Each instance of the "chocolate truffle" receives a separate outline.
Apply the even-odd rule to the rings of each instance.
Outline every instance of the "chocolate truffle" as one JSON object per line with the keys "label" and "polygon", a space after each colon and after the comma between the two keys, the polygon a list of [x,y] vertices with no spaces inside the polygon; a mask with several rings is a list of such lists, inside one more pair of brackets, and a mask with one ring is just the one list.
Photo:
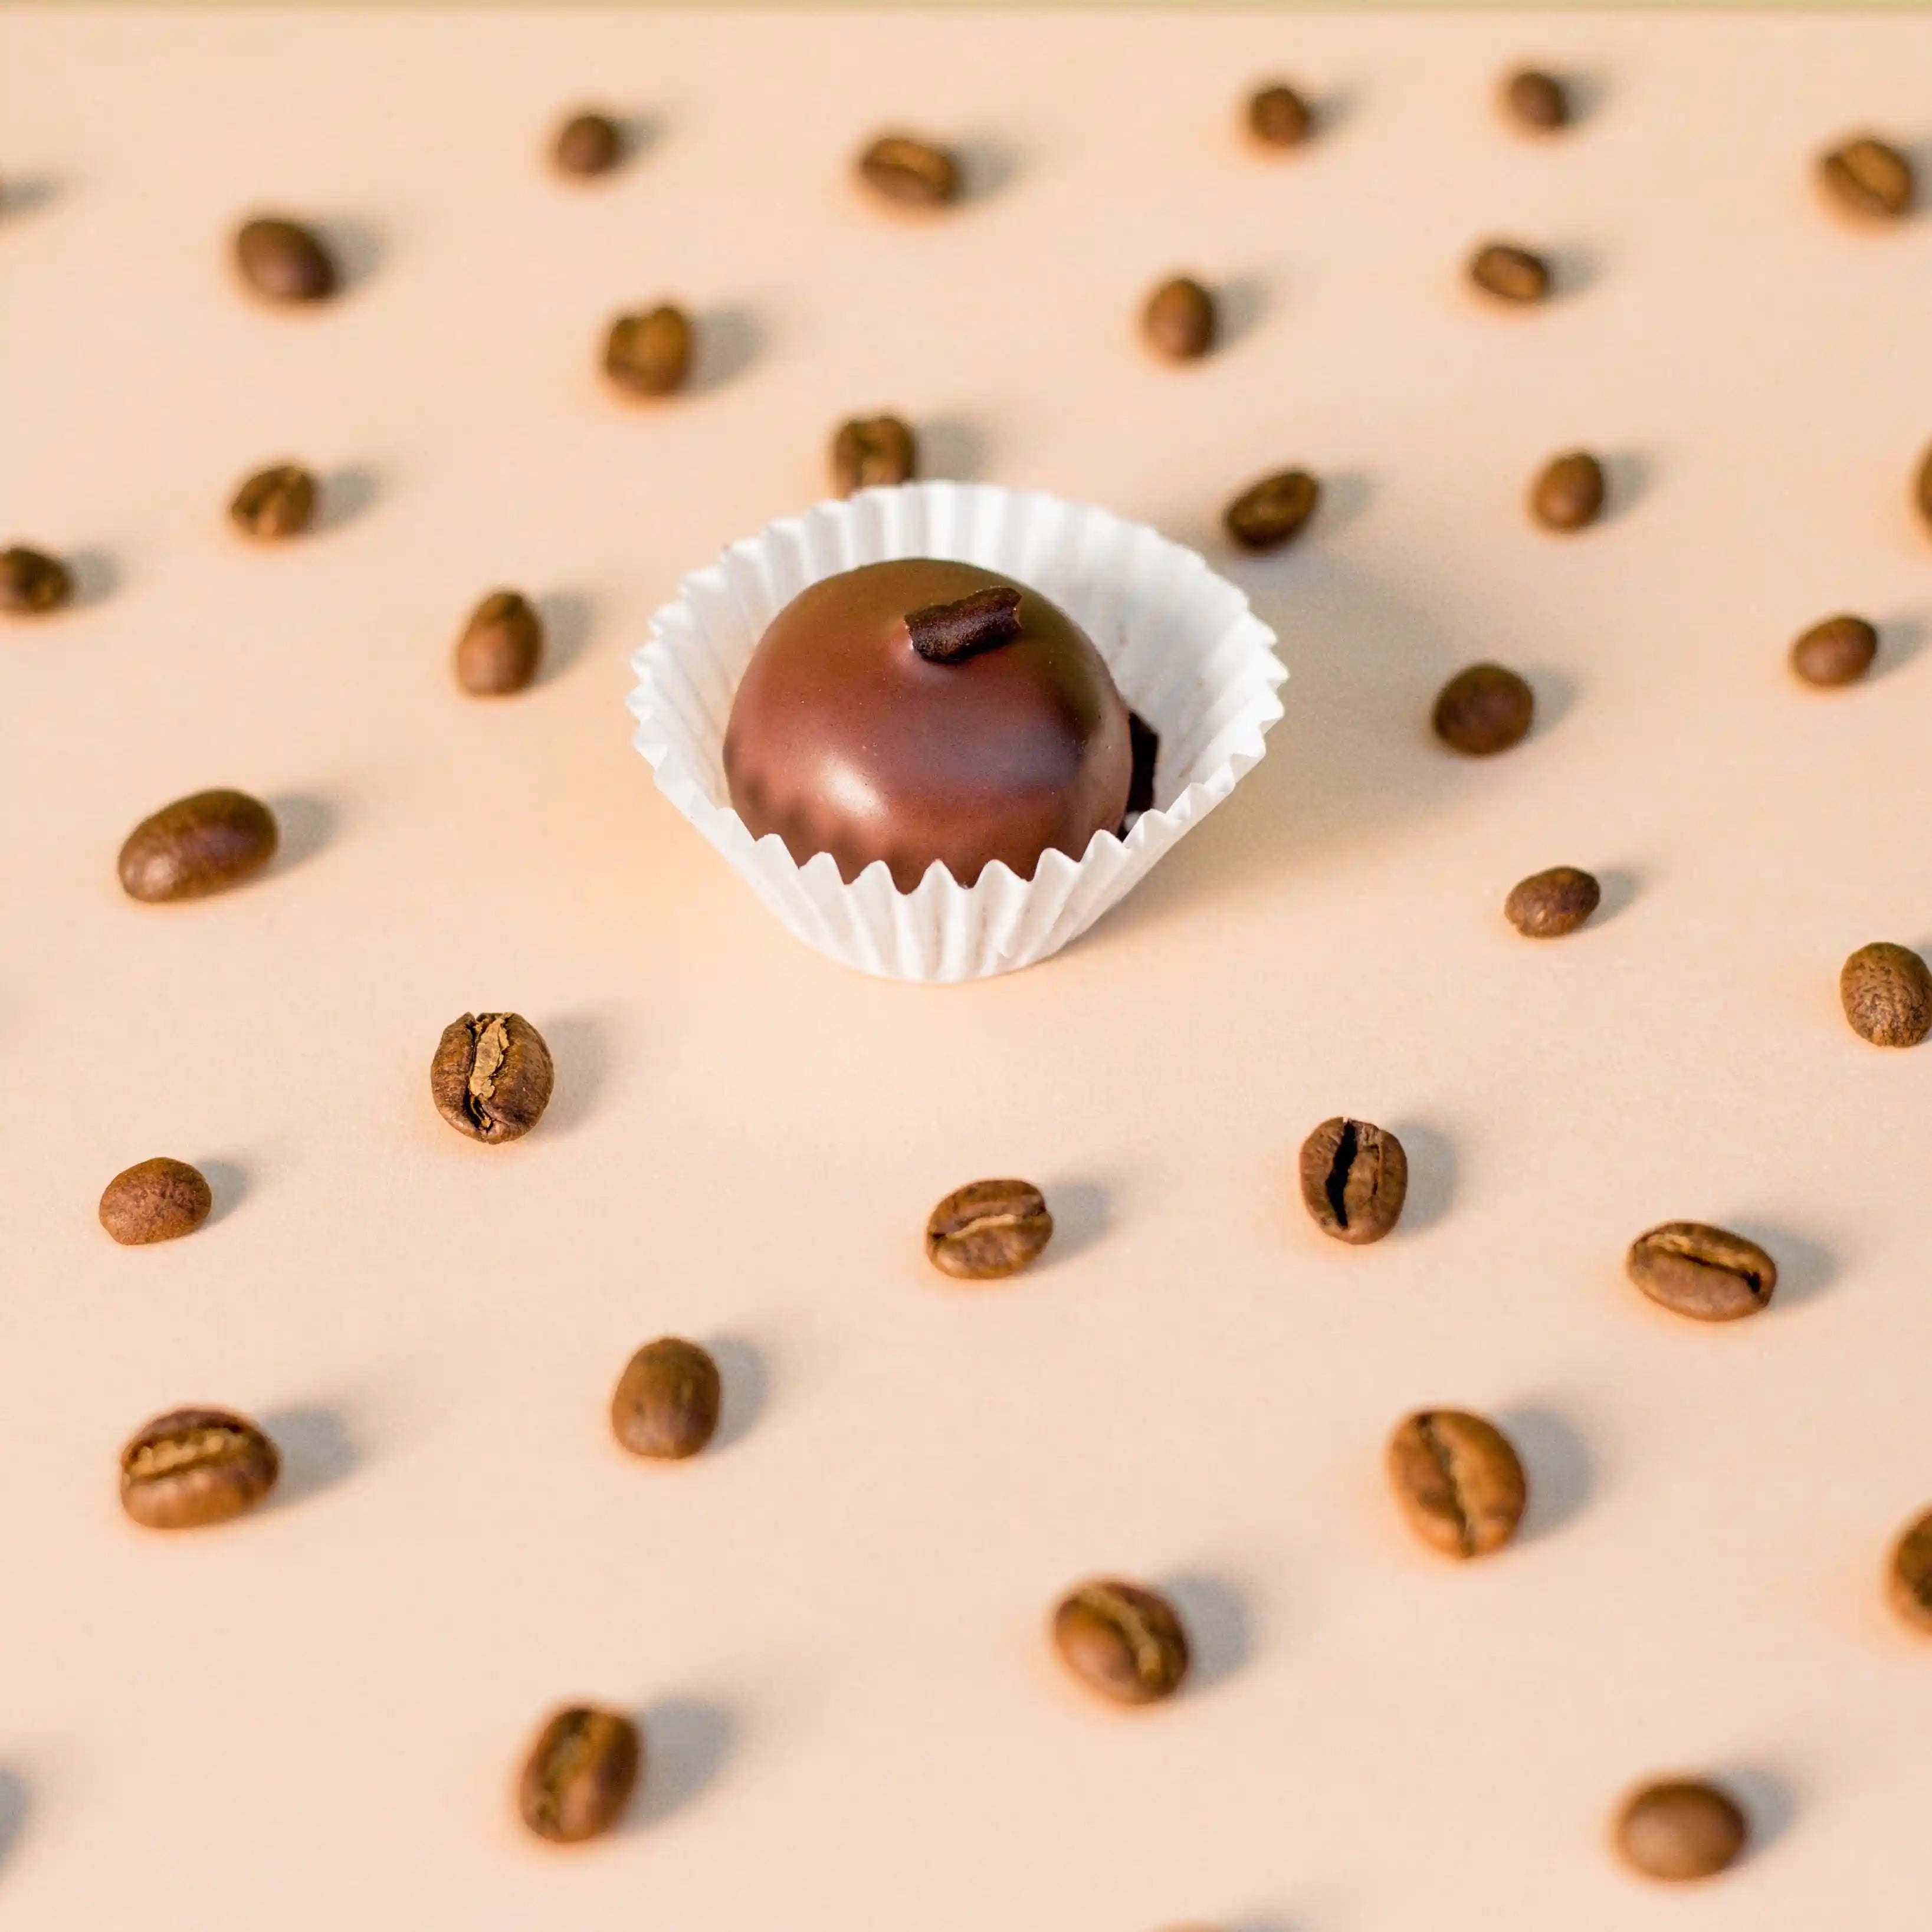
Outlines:
{"label": "chocolate truffle", "polygon": [[1079,627],[1040,592],[965,562],[914,558],[871,564],[814,583],[778,613],[753,653],[734,702],[722,754],[731,802],[755,837],[776,832],[799,864],[827,851],[849,884],[873,861],[884,861],[898,890],[911,892],[935,861],[969,887],[996,860],[1027,880],[1049,848],[1080,858],[1094,832],[1120,826],[1132,774],[1128,713],[1103,660]]}

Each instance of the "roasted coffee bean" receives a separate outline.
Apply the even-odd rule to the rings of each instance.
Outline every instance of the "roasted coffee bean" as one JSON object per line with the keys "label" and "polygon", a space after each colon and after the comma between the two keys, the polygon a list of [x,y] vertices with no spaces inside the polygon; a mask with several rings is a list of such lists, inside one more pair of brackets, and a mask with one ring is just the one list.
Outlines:
{"label": "roasted coffee bean", "polygon": [[434,1103],[446,1122],[470,1137],[494,1145],[518,1139],[536,1125],[551,1097],[555,1072],[548,1047],[536,1029],[518,1014],[466,1014],[444,1029],[431,1064],[430,1088]]}
{"label": "roasted coffee bean", "polygon": [[1501,86],[1498,98],[1503,112],[1508,118],[1526,130],[1540,134],[1562,129],[1572,117],[1568,92],[1560,80],[1545,71],[1522,68],[1507,75]]}
{"label": "roasted coffee bean", "polygon": [[1505,916],[1519,932],[1533,939],[1565,936],[1580,928],[1597,908],[1600,901],[1600,887],[1595,877],[1580,868],[1565,866],[1552,868],[1526,878],[1512,888],[1504,903]]}
{"label": "roasted coffee bean", "polygon": [[1913,502],[1921,519],[1928,529],[1932,529],[1932,446],[1928,446],[1914,478]]}
{"label": "roasted coffee bean", "polygon": [[312,521],[318,495],[316,480],[312,473],[298,464],[283,463],[253,472],[239,485],[230,505],[230,519],[238,530],[253,538],[270,540],[284,538],[306,531]]}
{"label": "roasted coffee bean", "polygon": [[1307,1138],[1300,1153],[1300,1179],[1306,1209],[1323,1232],[1349,1244],[1366,1244],[1381,1239],[1396,1225],[1406,1197],[1408,1174],[1406,1152],[1396,1136],[1371,1124],[1338,1116],[1322,1123]]}
{"label": "roasted coffee bean", "polygon": [[1746,1847],[1748,1823],[1737,1803],[1717,1786],[1702,1780],[1671,1780],[1646,1784],[1625,1799],[1614,1825],[1616,1846],[1627,1864],[1642,1876],[1665,1881],[1690,1881],[1714,1876],[1734,1864]]}
{"label": "roasted coffee bean", "polygon": [[1053,1220],[1040,1190],[1024,1180],[1004,1179],[973,1182],[945,1197],[933,1210],[926,1226],[926,1244],[928,1258],[942,1271],[961,1280],[990,1280],[1012,1275],[1034,1261],[1045,1248],[1053,1232]]}
{"label": "roasted coffee bean", "polygon": [[149,1422],[125,1445],[120,1458],[120,1492],[123,1509],[131,1519],[146,1527],[164,1529],[198,1527],[227,1520],[250,1509],[272,1490],[280,1472],[280,1456],[274,1444],[256,1424],[242,1416],[219,1409],[190,1407],[167,1413]]}
{"label": "roasted coffee bean", "polygon": [[1125,816],[1132,817],[1154,808],[1155,797],[1155,778],[1160,748],[1160,734],[1136,712],[1129,712],[1131,773]]}
{"label": "roasted coffee bean", "polygon": [[205,1177],[191,1165],[166,1157],[154,1157],[118,1173],[104,1191],[98,1209],[101,1225],[116,1241],[124,1245],[141,1245],[172,1239],[190,1233],[201,1225],[212,1209],[212,1191]]}
{"label": "roasted coffee bean", "polygon": [[1550,293],[1552,280],[1549,265],[1543,257],[1519,245],[1492,242],[1478,249],[1468,263],[1468,276],[1476,289],[1499,301],[1517,306],[1540,302]]}
{"label": "roasted coffee bean", "polygon": [[0,613],[12,615],[38,616],[57,610],[70,602],[74,589],[70,574],[66,566],[56,558],[30,548],[16,545],[0,550]]}
{"label": "roasted coffee bean", "polygon": [[1927,1511],[1906,1527],[1894,1544],[1887,1570],[1886,1584],[1888,1600],[1900,1618],[1920,1630],[1932,1634],[1932,1510]]}
{"label": "roasted coffee bean", "polygon": [[696,1454],[710,1442],[719,1423],[722,1385],[716,1362],[706,1350],[689,1341],[666,1336],[646,1345],[634,1354],[620,1379],[610,1402],[610,1423],[618,1442],[636,1455],[659,1460],[681,1460]]}
{"label": "roasted coffee bean", "polygon": [[578,1705],[556,1711],[542,1726],[524,1764],[518,1783],[518,1802],[522,1820],[533,1834],[552,1843],[572,1844],[589,1840],[610,1829],[621,1816],[643,1773],[644,1744],[638,1725],[621,1713]]}
{"label": "roasted coffee bean", "polygon": [[236,232],[233,243],[234,260],[242,279],[251,290],[265,299],[279,304],[305,304],[326,300],[336,291],[339,278],[335,263],[322,242],[312,230],[295,221],[280,217],[262,216],[249,219]]}
{"label": "roasted coffee bean", "polygon": [[1847,958],[1840,975],[1841,1001],[1847,1021],[1855,1032],[1871,1044],[1890,1047],[1910,1047],[1922,1042],[1932,1030],[1932,974],[1922,956],[1910,948],[1888,942],[1877,942],[1861,947]]}
{"label": "roasted coffee bean", "polygon": [[483,598],[471,614],[454,648],[454,670],[458,684],[468,693],[484,697],[521,692],[530,684],[536,673],[544,641],[544,628],[538,613],[518,591],[500,589]]}
{"label": "roasted coffee bean", "polygon": [[1647,1296],[1668,1309],[1703,1322],[1729,1321],[1752,1315],[1768,1304],[1778,1280],[1776,1264],[1761,1247],[1742,1236],[1706,1224],[1673,1221],[1652,1228],[1638,1238],[1628,1252],[1625,1267],[1630,1278]]}
{"label": "roasted coffee bean", "polygon": [[1864,676],[1875,659],[1879,641],[1876,629],[1866,620],[1846,614],[1826,619],[1807,629],[1792,643],[1789,658],[1793,671],[1803,681],[1816,687],[1832,688],[1855,683]]}
{"label": "roasted coffee bean", "polygon": [[901,418],[889,414],[848,420],[838,425],[831,446],[830,466],[836,494],[847,497],[866,488],[897,485],[911,480],[917,472],[917,449],[913,431]]}
{"label": "roasted coffee bean", "polygon": [[599,111],[584,110],[572,116],[559,128],[553,142],[552,158],[556,168],[565,176],[582,178],[598,176],[613,170],[622,159],[623,143],[620,127],[611,117]]}
{"label": "roasted coffee bean", "polygon": [[941,146],[904,134],[887,134],[876,138],[861,152],[856,164],[857,175],[867,186],[887,200],[902,206],[935,208],[956,200],[961,189],[961,172],[955,155]]}
{"label": "roasted coffee bean", "polygon": [[1388,1444],[1388,1476],[1399,1506],[1410,1526],[1421,1539],[1444,1555],[1463,1560],[1492,1553],[1513,1538],[1528,1500],[1526,1480],[1520,1461],[1508,1439],[1494,1425],[1479,1416],[1455,1410],[1426,1410],[1412,1414],[1400,1424]]}
{"label": "roasted coffee bean", "polygon": [[1304,145],[1314,131],[1315,115],[1305,98],[1292,86],[1281,82],[1262,86],[1250,97],[1246,104],[1246,125],[1250,134],[1259,143],[1271,149],[1287,150]]}
{"label": "roasted coffee bean", "polygon": [[1190,1649],[1185,1630],[1172,1605],[1154,1591],[1117,1579],[1089,1581],[1067,1595],[1056,1607],[1051,1624],[1054,1642],[1064,1664],[1085,1685],[1118,1703],[1142,1706],[1166,1698],[1178,1689],[1190,1666]]}
{"label": "roasted coffee bean", "polygon": [[644,312],[620,315],[609,326],[604,351],[603,367],[607,377],[620,390],[632,396],[658,398],[680,390],[687,381],[693,355],[694,331],[688,316],[675,305],[662,304]]}
{"label": "roasted coffee bean", "polygon": [[1816,164],[1817,177],[1828,194],[1842,210],[1862,217],[1894,220],[1910,212],[1915,200],[1916,186],[1912,164],[1908,157],[1888,142],[1869,135],[1854,138],[1821,154]]}
{"label": "roasted coffee bean", "polygon": [[1488,756],[1513,747],[1527,734],[1533,719],[1534,695],[1530,686],[1516,673],[1494,664],[1480,663],[1465,668],[1446,682],[1433,706],[1432,723],[1436,734],[1450,747],[1470,756]]}
{"label": "roasted coffee bean", "polygon": [[1156,353],[1171,361],[1187,361],[1202,358],[1214,344],[1217,326],[1215,304],[1209,292],[1198,281],[1186,277],[1175,277],[1159,284],[1147,298],[1140,315],[1142,338]]}
{"label": "roasted coffee bean", "polygon": [[138,824],[122,847],[117,866],[122,888],[132,898],[148,903],[197,898],[226,889],[259,872],[274,856],[280,835],[274,815],[261,801],[236,790],[218,788],[190,795],[170,803]]}
{"label": "roasted coffee bean", "polygon": [[1223,524],[1230,538],[1243,548],[1265,552],[1283,547],[1298,536],[1311,519],[1318,504],[1321,487],[1315,478],[1303,470],[1289,470],[1265,476],[1237,495],[1223,511]]}
{"label": "roasted coffee bean", "polygon": [[1606,477],[1598,459],[1585,452],[1572,452],[1552,458],[1537,475],[1529,494],[1529,509],[1533,519],[1544,529],[1557,532],[1573,532],[1596,522],[1603,508],[1606,495]]}

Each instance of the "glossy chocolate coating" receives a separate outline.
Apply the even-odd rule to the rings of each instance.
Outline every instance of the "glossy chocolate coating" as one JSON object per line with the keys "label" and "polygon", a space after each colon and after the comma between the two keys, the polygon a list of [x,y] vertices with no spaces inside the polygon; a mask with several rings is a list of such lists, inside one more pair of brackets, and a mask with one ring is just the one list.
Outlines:
{"label": "glossy chocolate coating", "polygon": [[754,652],[734,700],[722,754],[732,804],[756,837],[776,832],[798,863],[829,851],[848,884],[874,860],[884,860],[899,891],[910,892],[936,860],[968,886],[996,860],[1028,880],[1048,848],[1080,858],[1094,831],[1117,829],[1126,803],[1132,768],[1127,712],[1104,662],[1079,627],[1048,599],[1022,585],[1018,636],[951,663],[928,662],[914,652],[904,622],[908,613],[1012,581],[970,564],[909,558],[862,566],[811,585],[777,614]]}

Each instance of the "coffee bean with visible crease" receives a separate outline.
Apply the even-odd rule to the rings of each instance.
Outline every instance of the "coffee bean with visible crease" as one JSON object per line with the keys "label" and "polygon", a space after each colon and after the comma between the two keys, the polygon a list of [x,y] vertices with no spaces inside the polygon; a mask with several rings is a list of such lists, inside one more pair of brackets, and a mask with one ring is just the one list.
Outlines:
{"label": "coffee bean with visible crease", "polygon": [[1820,154],[1816,164],[1817,178],[1828,196],[1842,211],[1858,217],[1893,220],[1910,212],[1916,199],[1915,175],[1910,159],[1891,143],[1866,134],[1850,140]]}
{"label": "coffee bean with visible crease", "polygon": [[682,388],[688,379],[693,355],[694,331],[687,315],[675,305],[664,304],[642,312],[621,315],[614,320],[607,332],[602,366],[608,380],[627,395],[650,398],[662,398]]}
{"label": "coffee bean with visible crease", "polygon": [[1266,476],[1241,491],[1228,506],[1223,514],[1223,526],[1232,540],[1245,549],[1260,552],[1281,548],[1298,536],[1314,514],[1320,498],[1320,485],[1315,478],[1300,470],[1288,470]]}
{"label": "coffee bean with visible crease", "polygon": [[498,590],[484,597],[471,614],[454,648],[454,669],[458,682],[466,692],[478,696],[508,695],[526,688],[536,674],[544,640],[544,628],[538,612],[521,593],[513,590]]}
{"label": "coffee bean with visible crease", "polygon": [[138,824],[122,847],[118,861],[119,881],[129,896],[145,902],[166,902],[200,897],[238,884],[266,866],[277,850],[280,831],[268,807],[244,792],[220,788],[176,800]]}
{"label": "coffee bean with visible crease", "polygon": [[1886,1593],[1892,1606],[1902,1619],[1921,1631],[1932,1634],[1932,1510],[1928,1510],[1906,1527],[1893,1545],[1886,1572]]}
{"label": "coffee bean with visible crease", "polygon": [[249,476],[238,488],[229,506],[230,519],[237,530],[250,538],[272,542],[305,532],[313,520],[318,493],[315,476],[298,464],[282,464],[266,467]]}
{"label": "coffee bean with visible crease", "polygon": [[1549,264],[1543,257],[1517,244],[1497,242],[1484,244],[1470,257],[1467,270],[1469,280],[1478,290],[1500,302],[1517,306],[1534,304],[1545,300],[1551,292],[1552,279]]}
{"label": "coffee bean with visible crease", "polygon": [[1092,1580],[1070,1592],[1056,1607],[1051,1624],[1054,1644],[1070,1670],[1090,1688],[1118,1704],[1141,1706],[1162,1700],[1178,1690],[1190,1667],[1190,1648],[1185,1630],[1172,1604],[1154,1591],[1118,1579]]}
{"label": "coffee bean with visible crease", "polygon": [[637,1724],[620,1713],[586,1706],[572,1706],[556,1712],[544,1723],[527,1755],[518,1780],[518,1803],[523,1822],[535,1835],[554,1844],[575,1844],[593,1838],[610,1829],[622,1815],[643,1772],[644,1742]]}
{"label": "coffee bean with visible crease", "polygon": [[1614,1843],[1628,1866],[1642,1876],[1668,1882],[1695,1881],[1716,1875],[1733,1864],[1745,1850],[1749,1826],[1735,1800],[1714,1785],[1700,1780],[1672,1779],[1646,1784],[1624,1801],[1613,1826]]}
{"label": "coffee bean with visible crease", "polygon": [[1920,955],[1909,947],[1888,942],[1876,942],[1859,948],[1846,959],[1840,973],[1840,999],[1847,1022],[1860,1037],[1876,1046],[1901,1048],[1919,1045],[1932,1030],[1932,972]]}
{"label": "coffee bean with visible crease", "polygon": [[1304,97],[1288,84],[1277,82],[1263,86],[1252,93],[1246,104],[1245,122],[1248,133],[1263,147],[1277,151],[1287,151],[1305,145],[1314,131],[1316,116]]}
{"label": "coffee bean with visible crease", "polygon": [[1448,746],[1468,756],[1488,756],[1513,747],[1526,735],[1534,718],[1534,693],[1525,680],[1515,672],[1493,664],[1483,663],[1468,667],[1450,679],[1438,695],[1432,713],[1435,734]]}
{"label": "coffee bean with visible crease", "polygon": [[1513,887],[1505,901],[1504,912],[1510,922],[1524,936],[1539,939],[1565,936],[1579,929],[1596,910],[1600,901],[1600,887],[1594,876],[1580,868],[1566,866],[1552,868],[1526,878]]}
{"label": "coffee bean with visible crease", "polygon": [[1394,1497],[1412,1529],[1434,1549],[1454,1558],[1466,1559],[1492,1553],[1514,1538],[1527,1504],[1526,1478],[1516,1453],[1504,1434],[1480,1416],[1455,1410],[1425,1410],[1410,1415],[1397,1426],[1387,1448],[1387,1468]]}
{"label": "coffee bean with visible crease", "polygon": [[875,417],[848,419],[838,428],[832,443],[830,463],[834,487],[840,496],[849,496],[862,488],[900,484],[913,479],[917,470],[916,443],[912,430],[898,417],[886,413]]}
{"label": "coffee bean with visible crease", "polygon": [[1603,510],[1606,492],[1605,474],[1597,458],[1580,450],[1553,458],[1537,475],[1528,496],[1532,519],[1545,530],[1559,533],[1574,532],[1595,523]]}
{"label": "coffee bean with visible crease", "polygon": [[879,136],[862,152],[856,164],[858,176],[872,191],[900,206],[929,208],[949,205],[958,198],[961,187],[960,170],[956,157],[943,146],[908,135],[896,134]]}
{"label": "coffee bean with visible crease", "polygon": [[1706,1224],[1673,1221],[1654,1228],[1638,1238],[1628,1252],[1625,1267],[1630,1278],[1647,1296],[1665,1307],[1697,1320],[1722,1322],[1753,1315],[1766,1306],[1774,1294],[1778,1277],[1776,1264],[1762,1248],[1745,1238]]}
{"label": "coffee bean with visible crease", "polygon": [[1323,1122],[1307,1137],[1300,1154],[1300,1178],[1304,1203],[1322,1231],[1345,1243],[1360,1246],[1380,1240],[1396,1225],[1406,1197],[1408,1170],[1405,1150],[1396,1136],[1371,1124],[1339,1116]]}
{"label": "coffee bean with visible crease", "polygon": [[466,1014],[444,1029],[430,1068],[430,1093],[437,1110],[448,1123],[470,1138],[494,1144],[517,1140],[537,1125],[551,1096],[555,1076],[551,1057],[540,1033],[518,1013]]}
{"label": "coffee bean with visible crease", "polygon": [[610,116],[602,112],[586,110],[572,115],[560,126],[552,143],[552,161],[559,172],[569,177],[585,180],[608,173],[616,166],[622,158],[622,137],[619,125]]}
{"label": "coffee bean with visible crease", "polygon": [[277,304],[304,305],[325,301],[336,292],[340,280],[335,262],[320,238],[305,226],[281,216],[262,216],[249,219],[236,231],[233,243],[234,262],[243,281],[256,295]]}
{"label": "coffee bean with visible crease", "polygon": [[1568,125],[1572,116],[1568,94],[1561,80],[1546,71],[1522,68],[1508,75],[1502,84],[1498,97],[1505,117],[1521,129],[1536,134],[1557,131]]}
{"label": "coffee bean with visible crease", "polygon": [[21,616],[40,616],[58,609],[70,602],[74,589],[70,572],[58,559],[27,546],[14,545],[0,550],[0,613]]}
{"label": "coffee bean with visible crease", "polygon": [[1843,614],[1823,620],[1802,632],[1790,646],[1790,661],[1793,672],[1804,682],[1821,689],[1842,687],[1859,681],[1869,670],[1876,656],[1879,639],[1876,628],[1864,618]]}
{"label": "coffee bean with visible crease", "polygon": [[1004,1179],[976,1181],[953,1192],[935,1206],[928,1221],[925,1240],[928,1258],[941,1271],[961,1280],[992,1280],[1012,1275],[1034,1261],[1048,1244],[1053,1231],[1053,1220],[1040,1189],[1024,1180]]}
{"label": "coffee bean with visible crease", "polygon": [[204,1526],[232,1519],[257,1504],[274,1486],[280,1472],[280,1456],[273,1442],[255,1424],[238,1414],[215,1408],[190,1408],[169,1412],[148,1423],[124,1448],[120,1459],[120,1494],[124,1510],[132,1520],[147,1528],[170,1529]]}
{"label": "coffee bean with visible crease", "polygon": [[1158,285],[1145,299],[1141,314],[1141,330],[1144,340],[1154,352],[1170,362],[1192,361],[1205,356],[1215,343],[1218,320],[1213,297],[1199,281],[1184,275],[1171,278]]}
{"label": "coffee bean with visible crease", "polygon": [[212,1191],[205,1177],[190,1164],[166,1157],[154,1157],[122,1172],[109,1183],[100,1198],[98,1213],[101,1225],[116,1242],[124,1245],[143,1245],[177,1238],[198,1228],[212,1209]]}
{"label": "coffee bean with visible crease", "polygon": [[722,1402],[722,1379],[714,1358],[697,1344],[675,1337],[664,1337],[644,1346],[632,1357],[616,1385],[610,1405],[611,1426],[619,1443],[634,1454],[656,1460],[682,1460],[696,1454],[710,1442],[718,1425]]}

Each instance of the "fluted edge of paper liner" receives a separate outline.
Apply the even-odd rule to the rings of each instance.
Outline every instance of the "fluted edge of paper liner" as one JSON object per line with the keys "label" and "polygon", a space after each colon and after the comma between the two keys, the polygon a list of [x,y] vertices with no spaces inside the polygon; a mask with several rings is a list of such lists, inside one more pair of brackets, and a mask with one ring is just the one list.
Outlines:
{"label": "fluted edge of paper liner", "polygon": [[[820,952],[858,970],[899,980],[944,983],[988,976],[1039,962],[1065,946],[1114,904],[1262,758],[1267,731],[1283,714],[1276,691],[1288,674],[1274,651],[1275,634],[1253,614],[1244,593],[1186,548],[1100,508],[991,485],[934,482],[868,490],[775,522],[687,578],[651,621],[652,639],[633,655],[634,746],[652,768],[658,788],[724,857],[789,931]],[[918,555],[968,561],[1012,577],[1056,601],[1082,626],[1108,663],[1125,700],[1160,734],[1154,808],[1138,816],[1124,838],[1097,832],[1080,859],[1048,850],[1029,882],[996,862],[968,889],[935,863],[912,892],[898,892],[881,862],[847,885],[829,854],[798,865],[776,834],[755,839],[730,803],[721,753],[733,696],[752,652],[776,613],[811,582],[871,562]]]}

